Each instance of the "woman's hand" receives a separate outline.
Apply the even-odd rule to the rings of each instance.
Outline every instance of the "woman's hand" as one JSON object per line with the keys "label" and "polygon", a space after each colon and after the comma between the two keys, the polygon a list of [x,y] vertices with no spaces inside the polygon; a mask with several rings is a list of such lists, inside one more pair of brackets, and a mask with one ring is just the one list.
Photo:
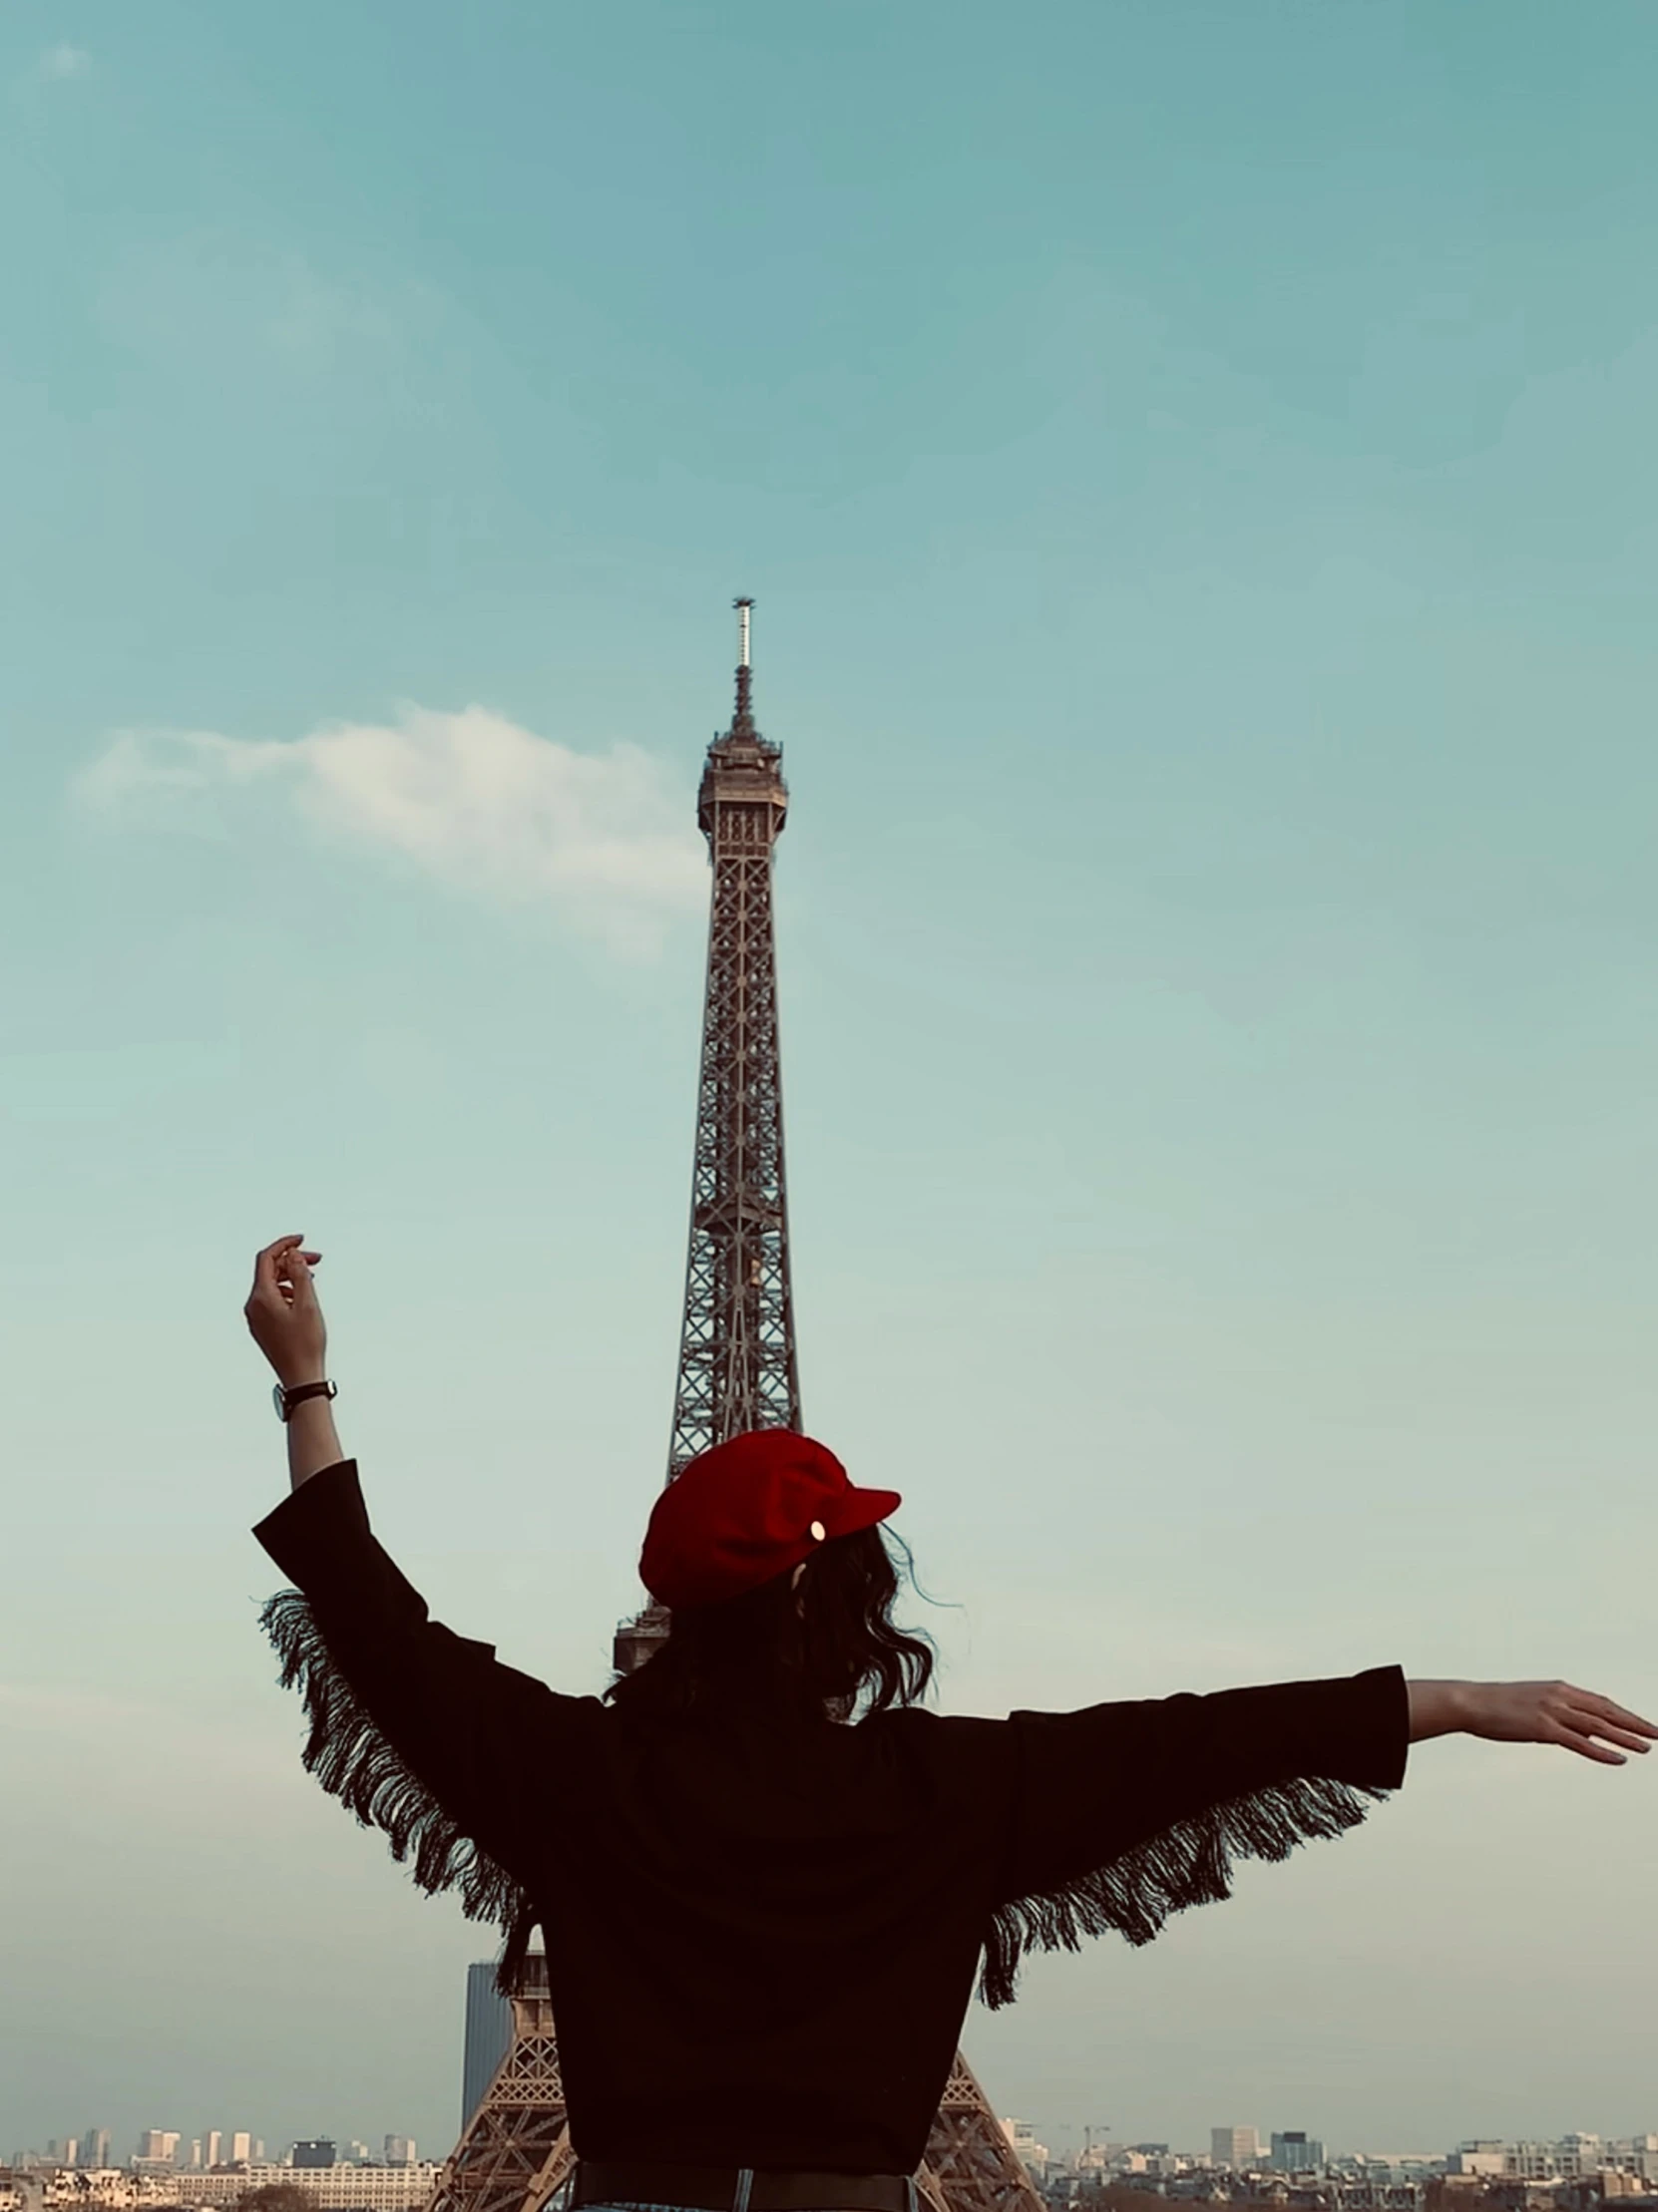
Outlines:
{"label": "woman's hand", "polygon": [[1658,1737],[1658,1726],[1603,1696],[1560,1681],[1519,1682],[1412,1681],[1409,1686],[1412,1741],[1454,1731],[1496,1740],[1558,1744],[1598,1763],[1624,1765],[1626,1752],[1645,1753]]}
{"label": "woman's hand", "polygon": [[248,1328],[281,1383],[288,1387],[325,1377],[326,1330],[309,1270],[322,1258],[318,1252],[304,1250],[302,1236],[282,1236],[257,1254],[252,1289],[243,1309]]}

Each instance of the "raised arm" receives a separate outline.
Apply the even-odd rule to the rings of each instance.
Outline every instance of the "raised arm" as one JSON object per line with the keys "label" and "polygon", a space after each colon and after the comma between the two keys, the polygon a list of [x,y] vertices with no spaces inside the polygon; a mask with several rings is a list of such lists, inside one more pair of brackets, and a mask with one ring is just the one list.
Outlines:
{"label": "raised arm", "polygon": [[[254,1530],[261,1544],[295,1586],[270,1600],[263,1621],[283,1661],[283,1683],[300,1687],[310,1723],[303,1764],[363,1822],[381,1828],[423,1889],[456,1889],[468,1914],[507,1927],[509,1971],[531,1932],[530,1887],[556,1829],[555,1802],[576,1741],[599,1709],[593,1700],[568,1697],[497,1659],[492,1646],[461,1637],[430,1618],[426,1604],[378,1542],[369,1525],[353,1462],[342,1459],[328,1400],[315,1397],[295,1407],[287,1422],[291,1495]],[[321,1380],[326,1339],[309,1270],[318,1257],[290,1236],[259,1253],[245,1318],[282,1384]]]}

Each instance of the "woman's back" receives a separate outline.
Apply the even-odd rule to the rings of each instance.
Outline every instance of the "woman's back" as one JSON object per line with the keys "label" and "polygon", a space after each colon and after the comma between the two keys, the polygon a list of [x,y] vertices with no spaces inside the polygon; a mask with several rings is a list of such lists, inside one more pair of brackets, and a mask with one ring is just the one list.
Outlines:
{"label": "woman's back", "polygon": [[997,1725],[898,1710],[851,1725],[801,1722],[752,1708],[675,1722],[640,1721],[591,1702],[570,1714],[561,1806],[549,1808],[545,1867],[526,1871],[540,1901],[567,2092],[584,2156],[900,2172],[915,2168],[943,2088],[984,1943],[1007,1820],[1012,1746]]}
{"label": "woman's back", "polygon": [[919,2162],[981,1960],[988,1998],[1005,2002],[1027,1945],[1069,1945],[1109,1927],[1145,1941],[1172,1909],[1224,1895],[1232,1853],[1280,1857],[1302,1836],[1335,1834],[1361,1817],[1366,1797],[1402,1779],[1408,1730],[1406,1687],[1396,1667],[1344,1679],[982,1720],[895,1706],[847,1724],[809,1707],[788,1672],[730,1677],[684,1658],[657,1677],[658,1694],[576,1699],[553,1691],[438,1624],[371,1534],[353,1462],[318,1471],[259,1527],[261,1541],[303,1592],[272,1601],[271,1624],[312,1715],[307,1763],[360,1817],[383,1827],[427,1888],[456,1886],[470,1909],[517,1932],[543,1927],[574,2140],[583,2157],[905,2174]]}

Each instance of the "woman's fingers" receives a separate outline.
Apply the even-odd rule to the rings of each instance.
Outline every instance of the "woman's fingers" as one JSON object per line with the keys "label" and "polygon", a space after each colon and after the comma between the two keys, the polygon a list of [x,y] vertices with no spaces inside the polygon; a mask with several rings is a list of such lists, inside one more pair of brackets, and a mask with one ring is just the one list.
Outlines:
{"label": "woman's fingers", "polygon": [[1552,1740],[1584,1757],[1596,1762],[1620,1766],[1628,1762],[1622,1753],[1602,1746],[1590,1737],[1562,1726]]}
{"label": "woman's fingers", "polygon": [[1626,1752],[1647,1752],[1658,1730],[1636,1712],[1626,1712],[1607,1696],[1594,1696],[1569,1706],[1560,1718],[1586,1736],[1605,1736],[1607,1743],[1620,1743]]}
{"label": "woman's fingers", "polygon": [[302,1234],[294,1234],[277,1239],[258,1252],[255,1259],[253,1285],[247,1302],[248,1311],[260,1306],[267,1309],[288,1310],[292,1303],[292,1272],[289,1263],[296,1250],[308,1268],[319,1264],[322,1253],[307,1250],[299,1251],[303,1244]]}
{"label": "woman's fingers", "polygon": [[1562,1715],[1562,1724],[1578,1733],[1603,1739],[1628,1751],[1644,1755],[1649,1750],[1652,1738],[1650,1731],[1640,1732],[1635,1728],[1626,1727],[1591,1710],[1577,1708]]}
{"label": "woman's fingers", "polygon": [[1658,1740],[1658,1725],[1607,1698],[1596,1693],[1582,1693],[1579,1700],[1583,1707],[1591,1712],[1650,1740]]}
{"label": "woman's fingers", "polygon": [[302,1379],[317,1371],[325,1353],[326,1333],[310,1271],[322,1254],[305,1246],[302,1235],[294,1234],[275,1239],[256,1254],[253,1286],[243,1313],[255,1341],[281,1380]]}
{"label": "woman's fingers", "polygon": [[1658,1734],[1658,1728],[1639,1715],[1608,1698],[1567,1683],[1557,1683],[1546,1698],[1547,1738],[1599,1763],[1619,1765],[1626,1763],[1625,1753],[1645,1754]]}
{"label": "woman's fingers", "polygon": [[1567,1715],[1559,1723],[1563,1735],[1576,1742],[1580,1740],[1592,1741],[1617,1746],[1623,1751],[1644,1753],[1648,1747],[1644,1741],[1586,1716]]}
{"label": "woman's fingers", "polygon": [[1646,1736],[1630,1736],[1628,1727],[1614,1727],[1610,1721],[1588,1721],[1580,1724],[1580,1734],[1587,1736],[1599,1736],[1602,1743],[1617,1743],[1627,1752],[1639,1752],[1643,1759],[1651,1747]]}
{"label": "woman's fingers", "polygon": [[277,1263],[281,1256],[303,1242],[302,1233],[279,1238],[260,1250],[255,1256],[253,1288],[254,1294],[274,1290],[277,1279]]}
{"label": "woman's fingers", "polygon": [[1558,1716],[1564,1724],[1580,1733],[1599,1737],[1637,1753],[1645,1753],[1653,1740],[1658,1739],[1658,1728],[1641,1716],[1598,1693],[1581,1690],[1569,1684],[1560,1687]]}
{"label": "woman's fingers", "polygon": [[282,1303],[278,1283],[277,1268],[278,1258],[296,1239],[282,1238],[261,1249],[255,1256],[253,1282],[247,1302],[248,1310],[260,1305],[268,1307]]}

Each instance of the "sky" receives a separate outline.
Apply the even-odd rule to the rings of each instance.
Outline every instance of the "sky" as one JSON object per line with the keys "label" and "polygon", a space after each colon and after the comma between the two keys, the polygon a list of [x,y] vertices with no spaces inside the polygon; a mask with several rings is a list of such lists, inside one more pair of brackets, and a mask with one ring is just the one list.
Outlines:
{"label": "sky", "polygon": [[[793,791],[776,872],[790,1191],[804,1417],[862,1480],[901,1489],[953,1711],[1002,1712],[1402,1663],[1414,1674],[1565,1676],[1653,1711],[1655,1108],[1658,186],[1649,113],[1658,19],[1644,0],[1039,0],[735,9],[691,1],[8,2],[0,14],[0,1070],[5,1577],[0,1613],[0,2152],[95,2126],[413,2135],[441,2154],[456,2128],[465,1966],[490,1946],[312,1786],[255,1613],[275,1574],[247,1532],[283,1492],[282,1440],[240,1311],[255,1247],[292,1230],[318,1245],[340,1423],[385,1540],[443,1618],[569,1690],[599,1689],[666,1449],[682,1275],[706,892],[693,789],[730,699],[733,594],[755,595],[755,706]],[[1263,1869],[1150,1946],[1034,1963],[1018,2006],[965,2030],[993,2103],[1067,2149],[1085,2127],[1201,2145],[1211,2124],[1299,2127],[1348,2148],[1441,2150],[1463,2136],[1651,2128],[1653,1775],[1526,1748],[1439,1741],[1358,1834]]]}

